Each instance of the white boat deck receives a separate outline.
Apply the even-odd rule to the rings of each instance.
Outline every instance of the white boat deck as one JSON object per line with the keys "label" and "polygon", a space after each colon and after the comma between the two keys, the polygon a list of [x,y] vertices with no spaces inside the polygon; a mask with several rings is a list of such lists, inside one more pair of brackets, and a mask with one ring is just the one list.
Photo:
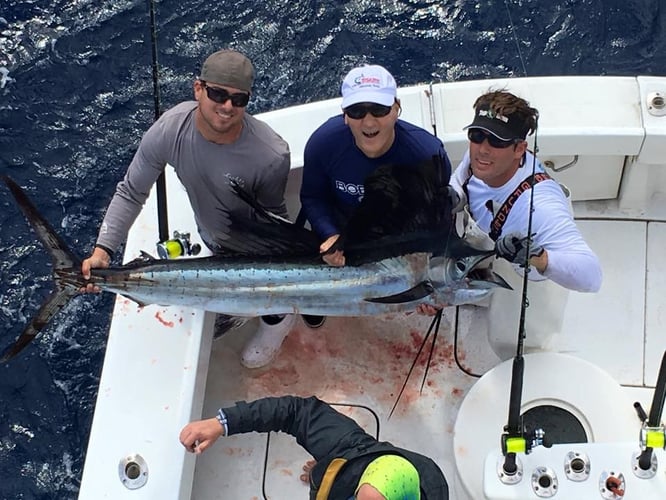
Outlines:
{"label": "white boat deck", "polygon": [[[428,353],[423,352],[393,416],[387,418],[431,320],[417,315],[380,318],[329,318],[322,328],[312,331],[300,321],[287,338],[279,355],[269,367],[250,371],[239,364],[239,354],[244,337],[251,334],[257,324],[253,322],[213,343],[203,415],[212,416],[220,406],[269,395],[293,394],[307,396],[314,394],[324,400],[342,405],[341,410],[359,420],[368,432],[377,433],[375,420],[366,409],[349,408],[344,403],[370,408],[379,417],[379,439],[429,455],[440,465],[449,481],[453,499],[466,500],[463,491],[453,491],[457,480],[453,444],[454,423],[462,400],[477,379],[464,373],[454,360],[455,307],[446,311],[423,393],[419,393]],[[625,406],[632,413],[631,404],[638,399],[648,411],[653,392],[645,387],[654,387],[662,355],[666,349],[666,337],[658,321],[662,306],[656,284],[666,281],[666,269],[658,252],[648,253],[648,248],[663,248],[666,236],[666,224],[650,222],[581,221],[580,226],[589,243],[601,259],[605,274],[602,290],[596,295],[576,293],[569,301],[562,335],[554,341],[553,350],[582,358],[602,368],[627,388]],[[234,491],[238,498],[263,498],[262,491],[272,499],[307,498],[308,488],[298,480],[302,465],[311,458],[288,436],[253,434],[222,439],[211,449],[197,459],[192,499],[226,499],[229,491]],[[480,376],[500,360],[469,332],[459,340],[458,357],[465,370]],[[617,431],[627,439],[637,437],[640,423],[636,416],[634,429]],[[458,313],[463,317],[472,315],[475,306],[464,306]],[[487,448],[498,448],[501,428]],[[580,391],[596,391],[582,381],[571,381],[580,385]]]}
{"label": "white boat deck", "polygon": [[[480,404],[479,436],[471,449],[460,444],[459,410],[469,406],[480,375],[503,366],[487,344],[483,312],[476,305],[446,309],[426,385],[418,394],[428,353],[424,351],[392,418],[387,418],[431,319],[416,315],[369,318],[328,318],[322,329],[310,330],[299,320],[274,362],[264,369],[248,370],[239,365],[239,353],[245,337],[253,332],[256,320],[212,343],[212,314],[172,307],[148,306],[141,310],[125,299],[117,299],[80,491],[80,499],[284,499],[307,498],[308,488],[298,480],[302,465],[310,458],[290,436],[253,434],[224,438],[200,457],[187,454],[177,440],[181,427],[191,420],[214,415],[219,406],[270,395],[315,395],[339,407],[380,439],[429,455],[441,466],[448,480],[452,500],[480,500],[485,456],[499,447],[501,428],[507,419],[508,388],[498,387],[487,407]],[[636,399],[648,410],[666,342],[662,283],[666,282],[666,264],[662,256],[666,241],[666,123],[646,114],[644,96],[655,88],[666,91],[665,79],[603,79],[576,78],[555,80],[546,78],[448,84],[434,89],[438,127],[454,166],[464,150],[465,136],[460,131],[470,116],[473,99],[491,86],[506,87],[528,98],[542,112],[541,158],[562,165],[579,154],[579,164],[555,176],[572,189],[579,227],[602,263],[605,278],[599,294],[570,293],[562,329],[549,349],[589,362],[617,385],[621,397],[608,402],[621,424],[613,436],[618,441],[638,441],[640,423],[631,406]],[[310,131],[338,110],[338,100],[270,113],[265,117],[290,143],[294,167],[302,165],[302,147]],[[153,198],[131,231],[126,256],[153,249],[157,232]],[[597,401],[600,389],[592,380],[565,373],[550,373],[525,381],[526,391],[556,381],[563,387],[573,387],[579,397]],[[428,127],[431,117],[425,87],[403,90],[403,118]],[[170,205],[171,229],[194,228],[182,190],[171,182],[169,197],[183,202]],[[139,455],[147,465],[137,482],[144,486],[121,481],[122,461]],[[300,170],[295,169],[288,189],[291,215],[295,215]],[[464,461],[475,471],[462,482],[456,471]],[[662,454],[659,487],[666,491]],[[563,109],[564,101],[580,112],[575,116]],[[286,125],[289,116],[296,116],[300,127]]]}

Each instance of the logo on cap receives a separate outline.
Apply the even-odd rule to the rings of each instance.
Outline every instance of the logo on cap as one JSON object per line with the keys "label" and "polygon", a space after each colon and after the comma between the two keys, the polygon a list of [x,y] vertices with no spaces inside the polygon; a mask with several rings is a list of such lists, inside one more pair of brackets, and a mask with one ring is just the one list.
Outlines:
{"label": "logo on cap", "polygon": [[498,113],[496,113],[491,109],[481,109],[478,111],[478,115],[492,119],[497,119],[505,123],[509,123],[509,118],[505,116]]}
{"label": "logo on cap", "polygon": [[377,77],[373,76],[367,76],[361,75],[354,79],[354,84],[358,86],[368,86],[381,87],[381,79]]}
{"label": "logo on cap", "polygon": [[367,65],[354,68],[344,78],[341,89],[342,97],[342,108],[363,102],[380,104],[386,106],[392,105],[396,98],[397,92],[395,80],[389,72],[381,66],[375,65]]}

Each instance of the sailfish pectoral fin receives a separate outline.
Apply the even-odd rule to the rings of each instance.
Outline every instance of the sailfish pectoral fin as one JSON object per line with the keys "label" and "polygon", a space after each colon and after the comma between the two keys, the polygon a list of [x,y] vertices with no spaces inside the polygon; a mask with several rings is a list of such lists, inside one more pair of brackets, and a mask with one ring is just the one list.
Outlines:
{"label": "sailfish pectoral fin", "polygon": [[23,350],[49,322],[78,292],[74,288],[68,287],[61,287],[53,292],[44,302],[38,312],[24,330],[15,342],[5,350],[0,358],[0,363],[6,362]]}
{"label": "sailfish pectoral fin", "polygon": [[513,290],[513,288],[503,277],[496,273],[491,271],[490,276],[483,279],[471,279],[468,284],[470,288],[486,289],[491,288],[502,288],[510,290]]}
{"label": "sailfish pectoral fin", "polygon": [[370,302],[392,304],[404,303],[419,300],[432,294],[435,291],[432,284],[428,279],[407,290],[390,296],[367,298],[363,300]]}

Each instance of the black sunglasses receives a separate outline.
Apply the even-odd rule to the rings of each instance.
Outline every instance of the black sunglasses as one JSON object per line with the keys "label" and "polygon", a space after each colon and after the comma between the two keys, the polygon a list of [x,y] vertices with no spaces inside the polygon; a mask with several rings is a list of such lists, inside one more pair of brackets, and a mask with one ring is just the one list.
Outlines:
{"label": "black sunglasses", "polygon": [[484,140],[488,140],[489,145],[494,148],[498,148],[503,149],[522,141],[522,139],[516,138],[509,140],[505,140],[501,139],[496,136],[481,129],[473,128],[468,130],[468,139],[475,144],[482,144]]}
{"label": "black sunglasses", "polygon": [[229,99],[234,107],[246,107],[249,101],[250,96],[249,93],[239,92],[241,93],[230,93],[225,89],[208,86],[206,82],[200,79],[201,84],[206,91],[208,98],[216,103],[223,104]]}
{"label": "black sunglasses", "polygon": [[388,115],[393,107],[374,103],[367,104],[363,103],[357,103],[346,108],[342,111],[350,118],[356,120],[363,119],[369,113],[376,118],[380,118]]}

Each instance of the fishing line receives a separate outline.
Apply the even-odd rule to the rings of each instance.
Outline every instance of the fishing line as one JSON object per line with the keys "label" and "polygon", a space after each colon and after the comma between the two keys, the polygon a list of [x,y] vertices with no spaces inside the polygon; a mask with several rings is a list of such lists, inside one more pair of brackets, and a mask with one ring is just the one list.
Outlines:
{"label": "fishing line", "polygon": [[517,49],[518,54],[524,74],[527,78],[528,75],[519,42],[517,36],[514,23],[513,22],[508,3],[508,0],[504,0],[504,4],[508,15],[513,38]]}
{"label": "fishing line", "polygon": [[430,361],[431,361],[436,339],[439,331],[443,310],[439,309],[434,316],[415,357],[414,358],[406,377],[393,406],[388,415],[387,420],[390,419],[398,405],[401,397],[403,393],[420,356],[427,341],[434,329],[434,335],[429,356],[424,375],[423,381],[421,385],[421,392],[423,389],[428,371]]}
{"label": "fishing line", "polygon": [[268,470],[268,466],[270,445],[270,438],[271,432],[268,432],[266,438],[266,445],[264,454],[264,458],[262,480],[262,495],[264,500],[268,500],[269,498],[266,492],[266,479]]}
{"label": "fishing line", "polygon": [[358,408],[366,410],[373,416],[376,426],[376,431],[374,436],[376,440],[379,440],[380,428],[380,420],[378,415],[373,408],[365,405],[353,403],[342,402],[336,403],[325,401],[325,403],[333,407],[337,406],[344,407]]}
{"label": "fishing line", "polygon": [[455,326],[453,330],[454,336],[453,354],[456,364],[461,371],[467,375],[476,378],[480,378],[483,374],[478,374],[465,367],[462,363],[459,356],[458,351],[458,341],[459,337],[458,333],[458,329],[460,322],[459,318],[460,310],[460,306],[456,306],[455,313]]}
{"label": "fishing line", "polygon": [[419,394],[422,394],[432,360],[436,342],[440,327],[441,319],[443,310],[440,310],[436,316],[436,323],[434,333],[430,350],[427,362],[425,367],[425,371],[423,376]]}
{"label": "fishing line", "polygon": [[516,355],[522,357],[524,345],[525,330],[524,332],[526,310],[529,305],[529,301],[527,296],[528,278],[530,270],[530,252],[532,241],[532,229],[534,206],[534,190],[536,167],[536,158],[538,150],[537,138],[538,134],[538,122],[539,114],[535,109],[535,128],[534,149],[532,157],[532,166],[531,181],[530,196],[528,220],[526,244],[526,255],[524,265],[525,271],[523,275],[521,313],[519,324],[520,331]]}
{"label": "fishing line", "polygon": [[[525,77],[529,76],[520,46],[516,31],[515,25],[512,19],[508,0],[504,0],[505,9],[508,17],[512,35],[521,64],[522,69]],[[458,329],[459,305],[456,308],[456,325],[454,329],[454,343],[453,348],[454,358],[458,368],[466,374],[473,377],[478,378],[482,376],[475,373],[463,366],[458,357]],[[532,197],[530,203],[529,229],[531,230]],[[526,300],[526,285],[523,286],[523,304]],[[524,312],[521,307],[521,321],[523,321]],[[536,154],[536,129],[535,131],[535,156]],[[522,351],[522,344],[517,348]],[[529,252],[529,245],[526,250]],[[532,179],[532,189],[534,182]],[[533,175],[534,173],[534,164],[533,166]],[[528,235],[531,233],[528,229]]]}
{"label": "fishing line", "polygon": [[[524,443],[521,411],[521,405],[524,376],[524,358],[525,322],[526,310],[529,305],[529,301],[527,296],[528,278],[530,270],[530,251],[532,244],[532,226],[534,207],[534,191],[536,167],[536,158],[538,150],[537,138],[538,134],[538,111],[534,108],[534,148],[532,162],[532,170],[527,231],[525,242],[525,260],[522,265],[524,269],[523,278],[520,316],[518,330],[518,337],[515,356],[513,360],[509,404],[508,420],[502,436],[502,446],[505,456],[503,471],[510,476],[517,473],[516,452],[509,449],[508,443],[511,438],[521,438]],[[524,60],[509,7],[508,0],[504,0],[505,6],[514,40],[525,78],[528,76]]]}
{"label": "fishing line", "polygon": [[[154,0],[148,0],[150,22],[151,44],[152,66],[153,95],[154,105],[154,119],[155,121],[160,117],[161,113],[159,85],[159,70],[157,58],[157,34],[155,18],[155,9]],[[158,232],[159,242],[163,242],[169,240],[166,186],[166,180],[164,170],[159,176],[156,182],[156,192],[158,215]]]}
{"label": "fishing line", "polygon": [[[379,441],[380,427],[380,421],[379,417],[373,408],[365,405],[352,403],[333,403],[324,401],[324,403],[332,407],[336,406],[345,407],[358,408],[366,410],[374,417],[375,425],[376,423],[375,439]],[[268,431],[266,438],[266,443],[264,455],[262,481],[262,495],[264,500],[269,500],[269,497],[266,492],[266,487],[267,473],[269,469],[269,456],[271,431]]]}
{"label": "fishing line", "polygon": [[534,129],[534,148],[532,160],[532,174],[527,232],[525,243],[525,254],[521,306],[516,354],[513,360],[511,384],[510,390],[508,419],[502,439],[505,458],[503,469],[506,474],[511,475],[517,473],[516,453],[508,450],[507,442],[513,438],[520,438],[524,441],[521,410],[524,375],[524,359],[523,355],[525,334],[525,314],[529,303],[527,295],[528,277],[530,270],[530,250],[532,241],[532,223],[534,208],[534,178],[536,167],[536,158],[538,150],[537,138],[538,134],[538,111],[534,109],[535,124]]}
{"label": "fishing line", "polygon": [[150,25],[151,41],[152,71],[153,92],[154,104],[154,119],[156,120],[161,116],[160,102],[159,79],[159,70],[157,58],[157,38],[155,16],[154,0],[148,0],[149,4]]}

